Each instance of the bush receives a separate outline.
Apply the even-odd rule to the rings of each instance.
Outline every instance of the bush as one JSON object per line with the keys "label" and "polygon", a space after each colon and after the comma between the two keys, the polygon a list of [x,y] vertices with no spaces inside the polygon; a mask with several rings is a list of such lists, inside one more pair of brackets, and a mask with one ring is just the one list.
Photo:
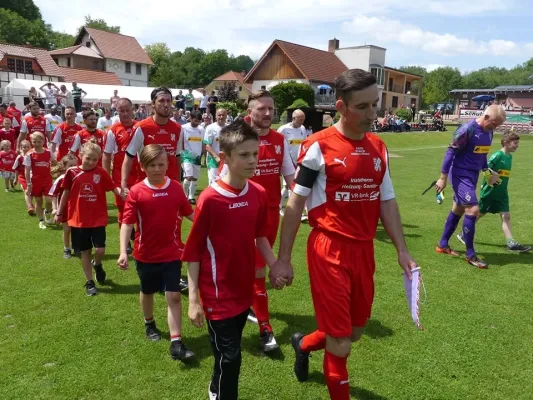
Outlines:
{"label": "bush", "polygon": [[241,107],[239,107],[238,103],[234,102],[218,102],[217,105],[217,109],[219,108],[223,108],[227,110],[229,115],[231,112],[231,115],[235,117],[236,116],[238,115],[245,110]]}
{"label": "bush", "polygon": [[409,121],[411,120],[411,114],[409,110],[404,108],[400,108],[396,110],[396,113],[397,117],[401,118],[402,120]]}
{"label": "bush", "polygon": [[288,109],[292,109],[305,108],[309,107],[308,103],[304,100],[300,98],[296,100],[291,104],[291,105],[286,108]]}
{"label": "bush", "polygon": [[285,122],[286,124],[287,118],[287,112],[286,110],[280,115],[279,120],[279,122],[284,124]]}
{"label": "bush", "polygon": [[275,102],[275,106],[280,114],[298,99],[301,99],[307,103],[309,107],[314,107],[314,98],[315,94],[313,89],[310,85],[292,81],[278,84],[271,89],[270,92]]}

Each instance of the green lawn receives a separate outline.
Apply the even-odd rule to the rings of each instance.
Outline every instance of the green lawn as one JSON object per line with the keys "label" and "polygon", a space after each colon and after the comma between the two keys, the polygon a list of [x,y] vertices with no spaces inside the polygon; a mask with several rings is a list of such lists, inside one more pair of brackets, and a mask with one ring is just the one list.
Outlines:
{"label": "green lawn", "polygon": [[[372,318],[361,341],[354,345],[349,364],[352,398],[388,400],[403,399],[531,399],[533,395],[533,315],[530,302],[533,277],[533,256],[509,254],[504,248],[498,216],[487,217],[479,223],[476,239],[478,252],[491,264],[488,271],[476,270],[464,261],[435,254],[434,249],[451,203],[449,190],[444,205],[438,206],[432,193],[421,198],[421,191],[438,176],[444,149],[452,133],[383,134],[392,156],[391,169],[409,248],[421,266],[427,291],[427,302],[422,307],[421,318],[426,330],[417,332],[408,314],[400,268],[396,262],[395,251],[382,228],[378,229],[376,243],[376,295]],[[118,230],[113,207],[108,232],[108,254],[105,261],[109,282],[96,297],[86,297],[79,259],[63,260],[60,229],[39,230],[36,219],[25,215],[22,193],[4,193],[3,188],[0,194],[2,237],[0,257],[0,399],[205,399],[213,361],[205,329],[196,329],[184,319],[183,339],[198,356],[198,363],[187,366],[171,360],[168,354],[168,336],[157,344],[144,339],[142,318],[138,303],[138,281],[134,269],[124,272],[117,270]],[[299,385],[292,373],[294,357],[288,340],[294,331],[312,331],[315,325],[305,262],[305,243],[310,227],[301,226],[294,252],[295,285],[280,292],[270,290],[272,323],[282,350],[274,358],[264,357],[259,354],[257,325],[247,324],[244,333],[240,399],[311,400],[328,398],[322,374],[322,353],[316,353],[310,360],[310,381]],[[532,241],[531,196],[533,140],[525,136],[515,157],[510,190],[515,238],[526,243]],[[166,309],[163,296],[157,296],[155,317],[166,335]],[[493,151],[498,148],[499,136],[494,139]],[[451,243],[459,249],[460,245],[454,238]],[[187,301],[184,297],[183,309],[187,311]],[[204,186],[207,173],[202,169]]]}

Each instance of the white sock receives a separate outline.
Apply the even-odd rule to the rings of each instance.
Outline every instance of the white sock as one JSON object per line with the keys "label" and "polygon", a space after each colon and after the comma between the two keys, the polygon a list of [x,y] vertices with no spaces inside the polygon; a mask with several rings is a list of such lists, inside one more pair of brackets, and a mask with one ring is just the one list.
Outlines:
{"label": "white sock", "polygon": [[191,181],[190,181],[186,179],[184,179],[183,184],[183,188],[186,195],[187,196],[188,196],[190,184],[191,184]]}
{"label": "white sock", "polygon": [[197,181],[192,181],[190,182],[189,193],[189,199],[194,199],[196,191],[197,185]]}

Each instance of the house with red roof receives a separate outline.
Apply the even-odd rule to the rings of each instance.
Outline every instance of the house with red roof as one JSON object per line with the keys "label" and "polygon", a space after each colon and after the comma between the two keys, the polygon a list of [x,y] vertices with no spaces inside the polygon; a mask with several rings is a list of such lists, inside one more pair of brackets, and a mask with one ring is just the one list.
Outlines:
{"label": "house with red roof", "polygon": [[244,82],[246,74],[245,72],[236,72],[231,70],[216,78],[208,85],[204,88],[209,96],[214,90],[217,95],[220,87],[223,86],[226,82],[234,84],[237,91],[240,99],[247,100],[248,97],[252,90],[252,85]]}

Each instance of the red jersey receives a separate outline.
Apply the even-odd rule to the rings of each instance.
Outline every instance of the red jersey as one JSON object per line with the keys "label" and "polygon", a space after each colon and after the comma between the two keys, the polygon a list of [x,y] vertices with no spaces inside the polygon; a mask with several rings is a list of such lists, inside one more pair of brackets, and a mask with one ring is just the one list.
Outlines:
{"label": "red jersey", "polygon": [[4,119],[10,119],[11,121],[11,128],[16,128],[20,127],[20,121],[16,118],[11,113],[7,112],[5,116],[1,114],[0,115],[0,127],[1,125],[3,128],[4,123]]}
{"label": "red jersey", "polygon": [[16,148],[15,138],[16,134],[15,129],[11,128],[8,130],[4,129],[0,129],[0,141],[4,140],[8,140],[11,144],[11,148],[14,149]]}
{"label": "red jersey", "polygon": [[97,166],[93,169],[85,172],[81,167],[77,167],[69,168],[65,174],[63,185],[63,190],[69,190],[68,203],[68,225],[73,227],[84,228],[90,228],[104,226],[108,225],[108,214],[107,207],[106,192],[114,190],[116,186],[108,173],[104,168]]}
{"label": "red jersey", "polygon": [[122,224],[137,224],[134,245],[134,259],[146,263],[159,263],[180,260],[183,249],[181,245],[181,215],[189,216],[194,212],[186,197],[182,186],[176,181],[166,177],[166,183],[160,188],[153,186],[145,179],[131,188],[124,207]]}
{"label": "red jersey", "polygon": [[293,187],[295,193],[304,196],[309,196],[307,200],[309,223],[313,228],[342,239],[367,241],[374,239],[379,218],[381,201],[389,200],[395,197],[388,169],[387,149],[381,138],[369,132],[360,140],[352,140],[343,135],[333,126],[311,136],[303,142],[298,159],[298,169]]}
{"label": "red jersey", "polygon": [[17,152],[13,150],[9,150],[11,151],[1,151],[0,154],[0,170],[3,171],[9,172],[13,172],[13,166],[17,157]]}
{"label": "red jersey", "polygon": [[37,153],[32,148],[26,155],[24,159],[24,166],[30,167],[31,171],[31,181],[36,182],[38,181],[44,184],[50,183],[50,185],[52,181],[51,170],[51,164],[55,159],[55,157],[49,149],[43,148],[43,153]]}
{"label": "red jersey", "polygon": [[241,191],[231,188],[221,180],[217,180],[200,194],[196,208],[194,221],[182,257],[183,261],[191,262],[200,261],[200,268],[198,285],[206,318],[210,320],[217,320],[230,318],[241,313],[252,305],[256,255],[255,239],[265,236],[268,197],[265,189],[249,180]]}
{"label": "red jersey", "polygon": [[51,141],[57,145],[57,159],[60,160],[66,155],[67,155],[72,145],[73,145],[76,134],[83,129],[79,124],[70,125],[66,122],[63,122],[56,127],[53,132]]}
{"label": "red jersey", "polygon": [[57,199],[57,204],[59,205],[61,198],[61,196],[64,190],[63,185],[65,174],[62,174],[55,180],[48,194],[49,196],[58,198]]}
{"label": "red jersey", "polygon": [[24,158],[26,157],[20,154],[16,157],[13,167],[12,166],[13,170],[23,177],[25,177],[25,173]]}
{"label": "red jersey", "polygon": [[40,132],[44,134],[45,138],[45,148],[47,145],[47,139],[48,135],[47,132],[49,132],[48,125],[48,121],[43,116],[39,115],[35,117],[30,114],[23,119],[20,130],[20,134],[23,135],[23,139],[27,140],[31,142],[30,135],[34,132]]}
{"label": "red jersey", "polygon": [[295,170],[291,159],[289,146],[283,134],[270,130],[266,136],[259,136],[260,143],[257,168],[254,176],[250,179],[265,188],[268,196],[268,206],[274,208],[279,208],[281,197],[280,175],[285,176],[294,174]]}
{"label": "red jersey", "polygon": [[22,112],[16,108],[14,107],[9,107],[7,110],[8,114],[9,114],[15,118],[19,126],[21,124]]}
{"label": "red jersey", "polygon": [[[104,139],[104,152],[108,154],[113,154],[113,163],[112,176],[113,180],[117,185],[121,186],[121,177],[123,161],[126,155],[126,150],[130,142],[133,135],[133,126],[127,127],[118,122],[110,127]],[[138,159],[134,157],[133,163],[127,183],[128,187],[132,187],[137,181],[136,173],[139,168],[138,163]]]}
{"label": "red jersey", "polygon": [[[83,129],[75,135],[73,143],[69,150],[75,153],[78,153],[83,145],[84,144],[90,141],[92,141],[96,144],[103,150],[104,146],[104,142],[105,132],[99,129],[97,129],[91,133],[87,129]],[[100,168],[102,165],[102,157],[100,157],[97,164]]]}
{"label": "red jersey", "polygon": [[[159,125],[154,121],[152,117],[148,117],[135,125],[133,135],[129,144],[126,149],[126,153],[133,157],[140,154],[144,146],[151,144],[158,144],[165,148],[168,156],[168,166],[167,175],[172,179],[180,181],[178,161],[176,157],[183,150],[181,130],[180,125],[170,120],[164,125]],[[141,181],[147,176],[138,167],[137,174],[137,182]]]}

